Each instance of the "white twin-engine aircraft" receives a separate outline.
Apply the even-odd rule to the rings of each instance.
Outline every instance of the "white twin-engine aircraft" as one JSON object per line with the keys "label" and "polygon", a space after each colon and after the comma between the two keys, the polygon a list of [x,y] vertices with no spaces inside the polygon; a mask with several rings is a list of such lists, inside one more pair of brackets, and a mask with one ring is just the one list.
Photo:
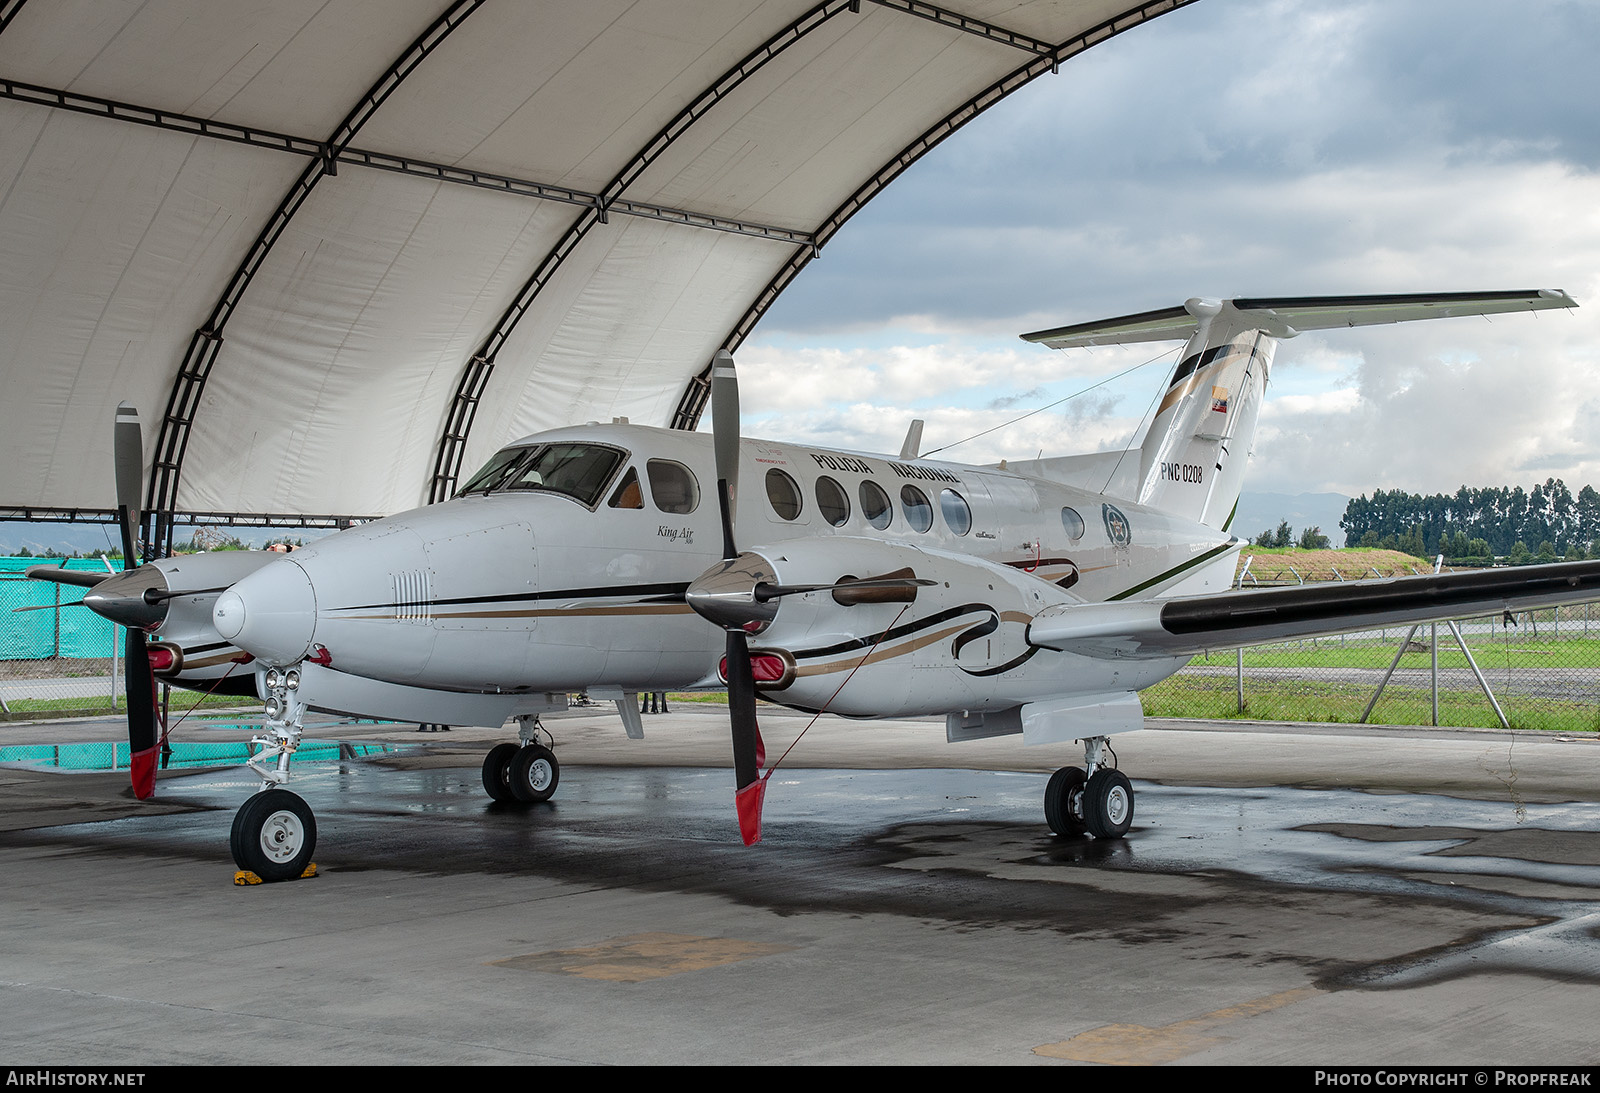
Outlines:
{"label": "white twin-engine aircraft", "polygon": [[306,709],[443,724],[520,725],[519,741],[493,747],[483,766],[484,787],[496,800],[542,801],[555,790],[560,771],[536,715],[564,708],[569,691],[616,701],[629,736],[642,736],[637,693],[728,686],[741,828],[747,843],[758,839],[763,765],[755,699],[863,719],[945,714],[949,741],[1020,733],[1027,744],[1083,743],[1085,765],[1063,767],[1049,780],[1044,813],[1056,834],[1116,838],[1129,830],[1135,802],[1128,778],[1108,763],[1107,737],[1142,727],[1138,691],[1173,674],[1198,652],[1280,639],[1600,599],[1600,561],[1289,589],[1231,591],[1240,539],[1229,533],[1277,340],[1315,329],[1577,306],[1563,291],[1209,301],[1023,336],[1056,348],[1181,339],[1188,341],[1137,456],[1137,480],[1124,498],[1104,493],[1122,452],[976,467],[917,458],[915,429],[897,458],[738,438],[737,379],[726,353],[714,363],[712,436],[619,424],[562,428],[505,446],[451,500],[340,532],[290,555],[208,555],[159,560],[97,584],[90,607],[149,632],[157,676],[204,690],[226,671],[245,676],[265,702],[261,791],[237,812],[231,843],[238,865],[271,880],[300,875],[315,846],[315,819],[301,798],[284,789]]}

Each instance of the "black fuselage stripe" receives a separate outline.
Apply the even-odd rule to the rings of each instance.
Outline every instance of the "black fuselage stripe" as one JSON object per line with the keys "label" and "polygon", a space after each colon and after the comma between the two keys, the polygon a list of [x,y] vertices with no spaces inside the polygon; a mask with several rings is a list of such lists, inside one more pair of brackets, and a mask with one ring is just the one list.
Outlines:
{"label": "black fuselage stripe", "polygon": [[688,581],[643,585],[613,586],[539,591],[535,592],[380,603],[333,608],[339,611],[451,606],[494,603],[536,602],[545,600],[635,596],[683,595],[689,586]]}
{"label": "black fuselage stripe", "polygon": [[879,633],[866,635],[823,648],[790,651],[797,660],[825,657],[872,647],[877,644],[906,636],[961,616],[977,612],[988,612],[999,614],[991,605],[975,603],[963,605],[933,614],[923,619]]}

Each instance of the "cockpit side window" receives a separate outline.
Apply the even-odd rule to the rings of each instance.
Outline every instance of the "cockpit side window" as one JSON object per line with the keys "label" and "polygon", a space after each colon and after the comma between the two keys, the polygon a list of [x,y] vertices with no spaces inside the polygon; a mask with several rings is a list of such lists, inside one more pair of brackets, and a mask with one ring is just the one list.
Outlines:
{"label": "cockpit side window", "polygon": [[652,497],[657,507],[663,512],[675,514],[686,514],[694,512],[698,505],[700,494],[698,484],[692,472],[683,464],[668,460],[652,459],[647,462],[647,471]]}
{"label": "cockpit side window", "polygon": [[620,450],[596,444],[570,442],[548,444],[538,450],[533,458],[518,466],[501,488],[512,490],[533,490],[558,493],[570,497],[591,508],[596,505],[605,486],[626,456]]}
{"label": "cockpit side window", "polygon": [[514,464],[528,454],[531,449],[524,447],[510,447],[499,451],[457,492],[457,496],[492,490],[504,479]]}
{"label": "cockpit side window", "polygon": [[641,487],[636,469],[631,466],[608,501],[608,508],[640,509],[644,507]]}

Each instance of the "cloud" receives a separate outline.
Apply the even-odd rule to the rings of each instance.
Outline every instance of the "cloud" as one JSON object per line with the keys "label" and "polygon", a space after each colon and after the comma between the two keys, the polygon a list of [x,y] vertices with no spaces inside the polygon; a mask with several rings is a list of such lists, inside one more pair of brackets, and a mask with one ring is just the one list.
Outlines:
{"label": "cloud", "polygon": [[[1012,340],[1017,332],[1173,305],[1188,297],[1562,287],[1585,305],[1576,313],[1433,322],[1301,336],[1280,346],[1249,488],[1358,494],[1379,487],[1425,491],[1563,477],[1574,487],[1600,477],[1600,131],[1592,124],[1600,73],[1585,54],[1600,37],[1600,5],[1572,0],[1461,0],[1444,19],[1432,0],[1263,0],[1187,7],[1086,53],[959,132],[857,216],[780,299],[740,356],[763,362],[756,390],[768,435],[895,451],[910,416],[927,418],[929,447],[989,428],[1147,357],[1161,346],[1040,357]],[[1113,448],[1135,429],[1163,365],[950,452],[973,461]]]}

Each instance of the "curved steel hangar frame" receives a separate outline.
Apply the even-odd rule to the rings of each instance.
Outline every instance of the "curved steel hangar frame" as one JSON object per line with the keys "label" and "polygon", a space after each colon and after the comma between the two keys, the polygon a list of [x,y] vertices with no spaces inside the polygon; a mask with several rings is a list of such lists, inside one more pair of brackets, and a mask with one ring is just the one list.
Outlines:
{"label": "curved steel hangar frame", "polygon": [[[390,482],[388,510],[449,497],[457,481],[498,364],[509,353],[519,365],[498,387],[510,385],[515,397],[501,401],[493,433],[481,446],[491,449],[511,436],[561,422],[562,412],[603,404],[607,391],[582,382],[555,408],[558,418],[544,422],[504,408],[551,400],[541,378],[559,379],[562,362],[549,360],[548,340],[581,342],[566,351],[592,372],[618,341],[613,319],[563,324],[563,315],[594,310],[594,301],[585,299],[588,282],[602,279],[616,238],[599,243],[596,229],[618,217],[665,226],[675,236],[652,235],[645,241],[664,250],[681,245],[686,232],[738,239],[742,248],[732,261],[701,242],[688,263],[706,275],[697,286],[673,283],[674,264],[642,276],[681,295],[766,281],[735,317],[725,308],[659,307],[656,320],[687,328],[635,351],[609,389],[613,404],[631,405],[621,395],[628,386],[659,389],[650,408],[675,428],[694,429],[707,401],[709,365],[685,377],[682,369],[706,362],[716,348],[736,349],[780,294],[854,214],[911,165],[949,135],[1016,90],[1096,44],[1194,0],[1156,0],[1129,6],[1126,0],[1088,0],[1066,5],[994,4],[973,0],[972,9],[1002,8],[1011,25],[915,0],[827,0],[795,13],[796,3],[768,2],[750,13],[714,3],[696,5],[711,27],[724,26],[722,36],[690,56],[689,64],[642,75],[600,64],[600,83],[592,79],[559,97],[566,102],[611,91],[625,106],[564,120],[569,127],[612,122],[619,138],[666,98],[666,87],[693,86],[682,107],[627,155],[590,148],[588,159],[621,162],[602,185],[586,188],[573,180],[595,172],[591,163],[564,164],[568,170],[543,180],[473,165],[474,155],[493,141],[495,116],[475,127],[490,133],[467,153],[437,157],[356,147],[357,136],[417,73],[434,66],[452,74],[463,70],[488,37],[505,40],[515,28],[496,24],[495,6],[483,0],[457,0],[431,19],[359,95],[322,140],[237,121],[252,111],[226,109],[259,81],[270,91],[294,80],[298,66],[267,80],[272,61],[258,68],[222,108],[189,112],[91,93],[97,63],[120,48],[127,67],[152,63],[146,40],[154,34],[135,27],[139,15],[95,38],[100,51],[59,87],[4,78],[6,61],[16,56],[5,49],[27,31],[23,47],[30,58],[41,55],[40,42],[75,29],[50,22],[57,13],[36,1],[12,0],[0,6],[0,99],[22,104],[21,110],[93,115],[98,126],[117,121],[187,136],[191,143],[216,142],[264,150],[278,160],[291,155],[306,161],[275,207],[270,211],[202,322],[188,336],[175,371],[167,365],[165,408],[146,459],[151,468],[147,496],[147,541],[169,547],[176,522],[221,522],[278,525],[336,524],[366,517],[366,506],[327,506],[327,515],[307,514],[303,505],[271,506],[260,491],[238,493],[233,506],[179,506],[190,442],[206,414],[221,423],[212,430],[229,436],[269,415],[279,420],[295,413],[299,398],[276,399],[206,398],[225,343],[224,331],[242,308],[248,290],[311,202],[320,182],[348,165],[445,185],[491,192],[498,201],[531,199],[545,209],[577,206],[576,216],[561,221],[544,214],[538,231],[526,231],[519,250],[532,259],[532,271],[510,295],[492,322],[479,321],[475,348],[456,366],[444,412],[433,419],[432,456],[424,497],[404,496],[417,480]],[[646,19],[640,28],[626,25],[638,6],[619,2],[603,13],[609,24],[585,24],[567,11],[546,11],[563,40],[553,50],[554,73],[531,90],[521,84],[511,91],[525,95],[520,106],[536,112],[560,73],[580,67],[586,52],[603,52],[608,38],[622,42],[619,52],[637,55],[661,30]],[[315,383],[319,372],[350,374],[352,358],[371,367],[349,345],[356,328],[370,319],[363,309],[355,309],[330,360],[315,359],[328,340],[298,332],[275,343],[269,331],[285,324],[270,308],[286,298],[280,282],[247,336],[252,355],[301,351],[297,369],[282,373],[299,390]],[[308,474],[319,474],[320,457],[289,449],[301,431],[291,424],[272,433],[267,455],[246,455],[250,466],[225,459],[216,467],[217,444],[206,455],[209,470],[260,478],[259,460],[280,457],[298,469],[276,475],[290,498],[302,496]],[[877,165],[862,181],[836,177],[853,162],[860,163],[898,127],[926,112],[926,78],[937,82],[945,101],[932,124],[918,124],[916,137],[886,159],[872,158]],[[795,165],[768,151],[774,168],[738,178],[739,160],[763,154],[762,142],[795,142],[795,131],[773,123],[774,119],[825,130],[809,159]],[[382,8],[364,0],[340,0],[338,28],[318,27],[313,16],[279,42],[275,59],[293,51],[313,31],[370,29],[370,18],[396,15],[394,4]],[[48,503],[49,485],[33,492],[35,503],[0,506],[0,518],[108,520],[115,516],[107,507]],[[65,493],[82,493],[92,480],[103,479],[108,488],[89,491],[109,494],[109,456],[93,429],[109,434],[98,417],[81,434],[83,462],[90,464],[69,475]],[[804,217],[803,202],[783,195],[785,180],[796,173],[821,196],[844,189],[846,196],[819,219]],[[0,240],[4,240],[14,194],[35,153],[31,148],[21,164],[6,167],[12,187],[0,202]],[[185,0],[148,0],[139,10],[159,30],[186,6]],[[783,15],[779,29],[767,33],[726,68],[707,67],[764,24],[770,27]],[[518,256],[508,250],[474,298],[479,306],[507,281],[505,270]],[[71,389],[96,377],[94,345],[77,358]],[[722,185],[699,188],[705,202],[660,199],[696,195],[681,179],[719,173]],[[481,24],[487,24],[475,51],[450,53],[445,46]],[[540,331],[516,344],[519,323],[541,309],[548,314]],[[404,146],[411,121],[379,135],[378,147]],[[86,399],[69,397],[58,403],[55,419],[83,410]],[[260,27],[213,26],[209,34],[256,34],[270,38]],[[844,103],[844,110],[793,110],[811,99]],[[831,186],[818,188],[817,160],[830,160]],[[974,74],[1002,70],[998,78],[987,77],[976,93],[958,90],[974,83]],[[311,252],[337,232],[307,230]],[[659,164],[669,165],[653,189],[640,182]],[[919,102],[914,110],[894,100],[910,85]],[[457,315],[452,341],[460,341],[473,324]],[[426,112],[426,89],[407,105],[406,113]],[[324,454],[337,457],[343,470],[351,455],[334,442]],[[501,110],[500,128],[513,128],[519,109]],[[563,273],[581,265],[585,250],[596,254],[562,286]],[[788,223],[775,223],[751,214],[770,208]],[[459,80],[445,80],[446,97],[460,99]],[[301,293],[327,281],[325,274],[293,287]],[[1064,19],[1073,24],[1054,40],[1045,35]],[[716,73],[708,82],[689,83],[697,70]],[[332,398],[316,407],[336,414],[341,404]],[[133,271],[133,260],[116,277],[116,290]],[[700,133],[706,133],[687,155],[678,153]],[[389,254],[392,264],[405,260],[403,246]],[[667,387],[677,391],[673,407],[666,413]],[[99,390],[100,401],[116,402],[115,391]],[[100,129],[73,140],[104,140]],[[780,98],[788,104],[776,112],[765,107]],[[412,414],[412,436],[425,415]],[[959,101],[950,109],[950,88],[957,88]],[[437,382],[414,385],[443,393]],[[284,310],[304,309],[297,296]],[[0,297],[0,321],[11,318]],[[150,326],[166,331],[165,315]],[[0,241],[0,261],[12,248]],[[692,41],[694,26],[678,27]],[[490,153],[490,167],[507,157]],[[339,216],[358,221],[360,213],[342,212]],[[436,356],[429,378],[442,369]],[[424,227],[420,217],[411,227],[414,234]],[[320,381],[324,391],[333,381],[327,374]],[[869,23],[862,7],[879,16]],[[338,420],[322,424],[339,432]],[[374,297],[382,285],[366,285]],[[885,59],[904,54],[897,65]],[[64,446],[51,445],[52,458]],[[123,370],[114,368],[109,383]],[[638,307],[623,308],[632,317]],[[14,440],[20,430],[7,428]]]}

